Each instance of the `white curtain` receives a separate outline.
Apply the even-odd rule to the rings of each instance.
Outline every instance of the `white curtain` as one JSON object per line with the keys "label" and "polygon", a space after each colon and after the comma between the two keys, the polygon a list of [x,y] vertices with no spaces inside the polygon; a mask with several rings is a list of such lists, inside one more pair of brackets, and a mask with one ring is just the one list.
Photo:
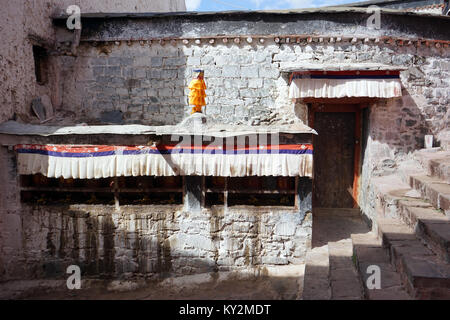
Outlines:
{"label": "white curtain", "polygon": [[58,152],[37,151],[36,147],[16,146],[18,154],[18,174],[33,174],[40,173],[48,177],[55,178],[59,177],[88,179],[121,176],[159,176],[192,175],[238,177],[247,176],[312,176],[312,152],[302,154],[290,151],[284,152],[282,147],[280,147],[281,152],[250,154],[235,154],[175,153],[169,154],[151,153],[123,154],[118,146],[114,151],[100,155],[95,152],[74,153],[70,151]]}
{"label": "white curtain", "polygon": [[369,97],[386,98],[399,97],[402,95],[401,90],[401,84],[399,79],[307,79],[299,78],[297,79],[293,79],[290,86],[289,93],[289,98],[331,98],[354,97]]}

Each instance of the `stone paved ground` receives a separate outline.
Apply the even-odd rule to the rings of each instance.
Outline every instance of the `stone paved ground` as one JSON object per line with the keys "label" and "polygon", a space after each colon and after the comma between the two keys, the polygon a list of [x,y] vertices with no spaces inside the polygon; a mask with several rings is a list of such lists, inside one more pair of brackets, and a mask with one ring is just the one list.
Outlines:
{"label": "stone paved ground", "polygon": [[[267,276],[255,277],[237,277],[224,273],[216,277],[206,274],[174,278],[169,278],[161,282],[153,282],[118,280],[110,282],[95,280],[83,282],[81,290],[71,290],[65,289],[65,282],[60,280],[56,281],[42,281],[34,285],[34,289],[26,289],[27,284],[15,285],[11,284],[8,288],[1,287],[3,291],[9,289],[11,294],[1,295],[0,298],[39,299],[86,300],[107,300],[112,299],[135,300],[170,300],[174,299],[199,300],[276,300],[280,299],[287,300],[300,298],[302,290],[304,265],[288,266],[273,267],[267,270]],[[22,294],[28,292],[27,296]]]}
{"label": "stone paved ground", "polygon": [[353,250],[352,245],[351,234],[356,233],[366,233],[370,230],[355,210],[344,209],[324,209],[315,211],[313,218],[312,251],[308,254],[305,273],[305,299],[321,299],[325,300],[332,299],[345,299],[358,300],[363,298],[363,289],[359,280],[357,271],[352,260]]}
{"label": "stone paved ground", "polygon": [[93,288],[79,291],[48,293],[27,297],[27,299],[40,299],[51,300],[55,299],[72,300],[108,300],[112,299],[131,300],[221,300],[263,300],[296,299],[297,290],[289,290],[288,286],[293,284],[276,282],[268,280],[257,281],[228,281],[218,285],[208,284],[198,288],[164,288],[150,285],[149,287],[124,292],[110,291],[103,287]]}

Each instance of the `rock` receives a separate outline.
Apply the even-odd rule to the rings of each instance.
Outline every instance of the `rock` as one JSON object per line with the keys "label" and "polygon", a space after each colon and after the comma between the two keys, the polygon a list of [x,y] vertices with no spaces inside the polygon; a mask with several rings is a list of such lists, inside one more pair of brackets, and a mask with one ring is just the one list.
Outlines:
{"label": "rock", "polygon": [[123,124],[123,116],[122,112],[118,110],[113,110],[115,111],[106,111],[101,113],[100,116],[100,120],[103,122],[117,124]]}
{"label": "rock", "polygon": [[47,116],[46,114],[45,107],[42,102],[40,97],[32,100],[31,107],[32,110],[39,120],[42,121],[46,120]]}
{"label": "rock", "polygon": [[52,103],[50,97],[47,95],[43,95],[41,97],[40,96],[41,102],[44,107],[47,119],[52,117],[54,116],[54,112]]}

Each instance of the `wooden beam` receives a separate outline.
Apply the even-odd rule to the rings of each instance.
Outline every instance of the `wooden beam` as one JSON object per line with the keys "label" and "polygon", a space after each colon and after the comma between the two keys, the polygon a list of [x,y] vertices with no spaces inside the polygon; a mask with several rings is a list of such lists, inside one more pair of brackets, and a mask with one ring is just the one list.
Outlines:
{"label": "wooden beam", "polygon": [[118,177],[114,177],[113,182],[114,196],[115,208],[118,212],[120,209],[120,204],[118,188],[119,184],[118,183]]}
{"label": "wooden beam", "polygon": [[356,112],[360,109],[359,104],[345,104],[341,105],[335,104],[326,104],[316,103],[314,104],[313,105],[313,112],[340,112],[338,113],[347,112]]}
{"label": "wooden beam", "polygon": [[302,99],[304,103],[323,104],[350,104],[369,103],[374,103],[381,100],[387,100],[382,98],[360,97],[345,97],[343,98],[304,98]]}
{"label": "wooden beam", "polygon": [[224,192],[224,205],[225,211],[228,207],[228,177],[225,177]]}
{"label": "wooden beam", "polygon": [[207,188],[206,191],[208,193],[225,193],[225,192],[233,194],[239,194],[237,193],[244,194],[295,194],[295,190],[272,190],[252,189],[245,189],[235,190],[231,189],[211,188]]}
{"label": "wooden beam", "polygon": [[361,120],[361,108],[355,112],[355,136],[354,159],[354,168],[353,191],[353,195],[352,193],[353,201],[353,206],[354,208],[358,207],[359,184],[360,174],[360,168],[361,146],[362,131]]}
{"label": "wooden beam", "polygon": [[182,188],[160,188],[162,187],[156,188],[116,188],[118,189],[110,188],[100,188],[78,187],[69,188],[65,187],[20,187],[21,191],[51,192],[75,192],[98,193],[116,193],[114,192],[123,193],[181,193],[183,192]]}

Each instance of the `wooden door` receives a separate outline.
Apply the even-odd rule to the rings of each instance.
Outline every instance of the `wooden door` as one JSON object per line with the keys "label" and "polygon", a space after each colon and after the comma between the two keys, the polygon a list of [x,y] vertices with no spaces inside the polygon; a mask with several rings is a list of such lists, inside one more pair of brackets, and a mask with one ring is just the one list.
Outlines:
{"label": "wooden door", "polygon": [[315,112],[314,117],[314,129],[319,133],[314,138],[314,197],[313,202],[315,207],[338,208],[352,208],[354,203],[352,195],[353,191],[354,174],[355,132],[355,112]]}

